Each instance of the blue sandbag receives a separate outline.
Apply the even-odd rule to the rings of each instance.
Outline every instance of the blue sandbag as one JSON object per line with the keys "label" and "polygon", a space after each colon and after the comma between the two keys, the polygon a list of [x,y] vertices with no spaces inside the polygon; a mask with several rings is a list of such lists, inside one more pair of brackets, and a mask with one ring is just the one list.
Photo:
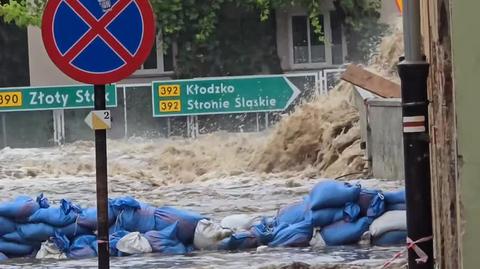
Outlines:
{"label": "blue sandbag", "polygon": [[118,215],[122,210],[127,209],[140,209],[142,204],[132,197],[128,196],[124,197],[122,197],[109,200],[112,207],[115,211],[115,215]]}
{"label": "blue sandbag", "polygon": [[[97,208],[89,208],[82,210],[82,211],[78,216],[78,218],[77,223],[81,226],[85,227],[92,230],[97,230]],[[108,222],[109,226],[113,224],[115,222],[115,218],[116,218],[110,202],[109,201],[108,216]]]}
{"label": "blue sandbag", "polygon": [[150,231],[144,234],[144,236],[150,244],[153,252],[157,252],[167,254],[187,254],[187,248],[177,238],[177,234],[178,222],[175,223],[167,227],[160,231]]}
{"label": "blue sandbag", "polygon": [[326,208],[328,209],[323,209],[312,211],[311,212],[311,218],[313,227],[323,227],[327,225],[329,225],[335,222],[343,219],[344,215],[344,209],[342,208]]}
{"label": "blue sandbag", "polygon": [[0,253],[0,262],[8,259],[8,257],[4,254],[1,252]]}
{"label": "blue sandbag", "polygon": [[400,191],[386,192],[383,193],[385,197],[385,201],[390,204],[405,204],[406,202],[406,197],[405,190],[398,190]]}
{"label": "blue sandbag", "polygon": [[256,237],[259,245],[268,245],[274,238],[274,224],[269,221],[266,217],[262,218],[261,222],[252,226],[250,230],[255,237]]}
{"label": "blue sandbag", "polygon": [[363,217],[356,221],[357,222],[349,223],[344,221],[340,221],[325,227],[320,231],[322,237],[328,246],[335,246],[353,244],[358,243],[364,233],[368,230],[372,220],[367,217]]}
{"label": "blue sandbag", "polygon": [[407,231],[404,230],[401,230],[397,231],[390,231],[385,233],[378,237],[373,239],[372,241],[373,245],[381,246],[385,246],[406,245]]}
{"label": "blue sandbag", "polygon": [[155,207],[150,206],[144,203],[140,203],[135,199],[131,197],[127,196],[110,200],[113,212],[116,217],[115,230],[124,230],[132,232],[139,232],[144,233],[151,230],[155,230],[155,222],[154,215]]}
{"label": "blue sandbag", "polygon": [[[70,240],[64,235],[58,232],[51,238],[52,242],[56,245],[58,249],[64,253],[66,253],[67,257],[74,259],[79,259],[95,257],[97,255],[98,251],[96,236],[92,235],[83,235],[76,238],[70,244]],[[110,252],[110,256],[117,256],[111,252]],[[113,250],[110,245],[110,251]]]}
{"label": "blue sandbag", "polygon": [[279,210],[276,219],[277,224],[293,224],[298,223],[303,221],[308,213],[309,209],[308,199],[303,200],[305,201],[298,202],[284,207]]}
{"label": "blue sandbag", "polygon": [[140,202],[140,208],[132,207],[128,207],[122,206],[122,209],[116,208],[114,204],[113,206],[117,215],[118,211],[117,219],[115,225],[115,230],[125,230],[131,232],[137,232],[144,233],[155,229],[155,214],[156,208]]}
{"label": "blue sandbag", "polygon": [[18,256],[25,256],[30,254],[34,251],[34,247],[30,245],[11,242],[0,239],[0,252],[1,252],[7,255]]}
{"label": "blue sandbag", "polygon": [[0,216],[0,236],[2,235],[16,231],[16,225],[14,222],[7,218],[3,217]]}
{"label": "blue sandbag", "polygon": [[[28,224],[23,224],[17,225],[17,231],[23,240],[32,241],[42,242],[47,240],[51,237],[55,235],[55,227],[52,226],[47,224],[41,223],[32,223]],[[3,236],[5,237],[3,238],[10,240],[8,236],[12,234],[8,234]]]}
{"label": "blue sandbag", "polygon": [[[359,205],[355,203],[347,203],[344,209],[343,210],[343,220],[347,222],[354,222],[358,219],[360,215],[361,209]],[[332,224],[333,222],[329,223]]]}
{"label": "blue sandbag", "polygon": [[332,180],[323,181],[315,185],[309,194],[310,198],[311,209],[316,210],[328,208],[339,208],[345,206],[345,204],[351,202],[355,202],[358,198],[361,188],[359,184],[352,185],[352,184],[344,182],[340,182]]}
{"label": "blue sandbag", "polygon": [[0,205],[0,216],[1,216],[17,220],[18,221],[23,221],[25,220],[40,208],[39,204],[31,198],[27,196],[18,196],[14,201],[2,203]]}
{"label": "blue sandbag", "polygon": [[357,220],[360,214],[360,207],[355,203],[347,203],[344,208],[331,208],[316,210],[310,212],[311,216],[312,223],[314,227],[323,227],[331,224],[338,221],[343,220],[347,222],[353,222]]}
{"label": "blue sandbag", "polygon": [[69,239],[72,239],[78,236],[85,235],[91,235],[93,231],[85,227],[81,226],[76,223],[72,223],[64,227],[58,228],[55,230],[62,234],[66,235]]}
{"label": "blue sandbag", "polygon": [[367,216],[371,218],[376,218],[382,215],[386,210],[386,206],[383,195],[380,192],[378,195],[374,197],[372,201],[370,206],[367,211]]}
{"label": "blue sandbag", "polygon": [[238,232],[234,234],[229,237],[222,240],[219,244],[218,249],[221,250],[230,250],[228,251],[236,250],[240,250],[256,248],[258,245],[257,237],[251,232],[249,231],[241,231],[243,232]]}
{"label": "blue sandbag", "polygon": [[198,222],[203,219],[208,219],[200,214],[178,209],[171,207],[160,207],[155,210],[155,229],[160,231],[174,223],[178,221],[177,232],[177,238],[185,245],[189,245],[193,244],[193,240],[196,227]]}
{"label": "blue sandbag", "polygon": [[64,234],[57,232],[55,232],[55,235],[51,238],[50,239],[56,246],[60,251],[66,253],[69,251],[70,247],[70,241]]}
{"label": "blue sandbag", "polygon": [[28,244],[29,242],[29,241],[23,238],[22,235],[20,235],[18,231],[14,231],[14,232],[9,233],[2,236],[2,238],[8,241],[13,242],[24,244]]}
{"label": "blue sandbag", "polygon": [[386,204],[386,211],[405,210],[407,210],[406,205],[405,203],[397,203],[395,204]]}
{"label": "blue sandbag", "polygon": [[36,202],[39,204],[40,208],[48,208],[50,207],[49,200],[45,197],[43,193],[42,193],[36,197]]}
{"label": "blue sandbag", "polygon": [[378,190],[374,190],[362,189],[359,195],[357,202],[361,209],[360,214],[363,217],[367,216],[373,218],[377,218],[385,212],[386,208],[384,197],[382,192]]}
{"label": "blue sandbag", "polygon": [[42,208],[38,210],[32,215],[28,219],[29,222],[40,223],[44,223],[58,227],[62,227],[70,224],[75,222],[79,212],[81,212],[81,208],[73,204],[69,200],[61,199],[61,206],[58,208],[48,207],[50,208]]}
{"label": "blue sandbag", "polygon": [[276,228],[274,239],[269,245],[271,247],[304,247],[308,246],[311,239],[313,235],[313,227],[310,221],[305,220],[305,221],[291,225],[281,225]]}
{"label": "blue sandbag", "polygon": [[96,257],[97,253],[92,245],[96,244],[96,240],[97,240],[96,236],[92,235],[84,235],[78,237],[74,239],[67,254],[67,257],[74,259],[79,259]]}

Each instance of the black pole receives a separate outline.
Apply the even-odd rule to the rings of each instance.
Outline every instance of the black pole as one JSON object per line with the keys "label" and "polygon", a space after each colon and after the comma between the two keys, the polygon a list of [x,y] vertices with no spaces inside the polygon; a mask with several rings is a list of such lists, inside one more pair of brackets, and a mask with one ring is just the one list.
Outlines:
{"label": "black pole", "polygon": [[[401,62],[398,66],[398,70],[401,79],[403,124],[404,160],[406,197],[407,207],[407,220],[408,236],[411,240],[415,241],[432,236],[431,182],[430,169],[428,116],[427,81],[429,70],[429,64],[424,61],[405,61],[402,57]],[[418,243],[418,246],[428,255],[428,259],[426,263],[416,263],[418,257],[412,247],[408,253],[408,268],[413,269],[419,269],[434,268],[433,253],[433,240],[429,238],[426,242]]]}
{"label": "black pole", "polygon": [[[96,164],[96,182],[97,204],[97,224],[98,256],[98,269],[109,269],[109,249],[108,216],[108,193],[107,170],[107,155],[106,130],[95,130],[95,142]],[[94,110],[106,110],[105,89],[105,85],[94,85]]]}
{"label": "black pole", "polygon": [[8,143],[7,142],[7,138],[6,121],[6,114],[4,113],[2,113],[2,131],[3,143],[3,147],[7,147]]}

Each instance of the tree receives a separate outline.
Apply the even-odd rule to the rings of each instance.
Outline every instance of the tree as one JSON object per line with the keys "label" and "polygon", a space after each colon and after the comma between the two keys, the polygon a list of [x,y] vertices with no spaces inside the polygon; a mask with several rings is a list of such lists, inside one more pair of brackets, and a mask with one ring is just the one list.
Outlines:
{"label": "tree", "polygon": [[21,27],[31,25],[40,25],[41,21],[41,16],[45,2],[45,0],[35,0],[31,1],[23,0],[11,0],[4,4],[4,1],[0,1],[0,17],[3,17],[4,22],[9,23],[13,22]]}

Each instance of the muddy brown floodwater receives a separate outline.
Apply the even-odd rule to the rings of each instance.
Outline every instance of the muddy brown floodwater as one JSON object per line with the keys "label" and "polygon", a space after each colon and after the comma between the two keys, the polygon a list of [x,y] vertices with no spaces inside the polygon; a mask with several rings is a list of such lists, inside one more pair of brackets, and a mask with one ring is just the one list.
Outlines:
{"label": "muddy brown floodwater", "polygon": [[[281,206],[297,201],[307,194],[313,185],[324,178],[335,178],[354,173],[357,178],[364,176],[365,160],[360,144],[359,114],[352,104],[352,86],[342,83],[327,96],[317,97],[297,107],[293,113],[285,117],[271,130],[253,134],[215,133],[201,136],[195,140],[180,138],[146,140],[139,138],[133,138],[126,141],[108,141],[109,189],[110,198],[128,195],[157,206],[169,205],[198,212],[218,221],[230,214],[245,213],[255,215],[273,216]],[[95,205],[94,146],[92,142],[81,141],[60,147],[0,150],[0,199],[5,200],[23,194],[35,196],[43,192],[53,203],[67,197],[84,207]],[[402,248],[388,248],[356,246],[296,249],[286,248],[256,250],[237,252],[196,252],[183,256],[147,255],[111,258],[112,268],[257,268],[328,268],[332,269],[361,268],[379,268]],[[398,27],[383,41],[378,55],[373,58],[371,69],[394,80],[398,80],[393,69],[401,51],[401,33]],[[29,258],[7,260],[0,268],[96,268],[96,259],[76,260],[37,260]],[[392,190],[402,187],[403,181],[371,179],[353,180],[360,183],[363,187]],[[399,268],[405,263],[403,258],[391,268]]]}
{"label": "muddy brown floodwater", "polygon": [[[143,178],[112,173],[109,179],[109,192],[111,197],[129,195],[155,205],[170,205],[199,212],[219,221],[227,215],[242,213],[273,216],[279,207],[300,200],[320,178],[307,177],[292,172],[274,173],[252,172],[243,172],[238,175],[226,175],[190,182],[176,182],[169,184],[160,184],[147,176]],[[87,149],[88,143],[84,143],[79,151],[78,145],[55,148],[31,149],[4,149],[0,151],[1,184],[0,191],[4,200],[23,194],[34,196],[42,192],[53,202],[57,202],[62,198],[68,198],[84,206],[95,206],[95,178],[92,172],[74,168],[78,166],[85,167],[84,161],[93,162],[93,148]],[[338,248],[312,249],[270,249],[261,252],[251,251],[229,253],[221,252],[197,252],[184,256],[147,255],[116,258],[112,258],[112,268],[281,268],[286,265],[305,266],[291,268],[309,268],[305,265],[319,266],[334,265],[355,265],[362,266],[350,268],[376,268],[400,249],[398,248],[368,248],[357,246]],[[16,259],[3,264],[0,268],[96,268],[96,259],[75,261],[71,260],[60,261],[54,260]],[[127,158],[112,147],[119,141],[111,144],[109,163],[117,165],[131,166],[133,170],[140,169],[145,161],[143,154]],[[354,181],[366,186],[391,190],[401,187],[402,182],[388,180],[367,179]],[[135,142],[131,141],[127,144],[132,148],[145,146],[145,142]],[[154,144],[167,142],[164,140],[148,142]]]}

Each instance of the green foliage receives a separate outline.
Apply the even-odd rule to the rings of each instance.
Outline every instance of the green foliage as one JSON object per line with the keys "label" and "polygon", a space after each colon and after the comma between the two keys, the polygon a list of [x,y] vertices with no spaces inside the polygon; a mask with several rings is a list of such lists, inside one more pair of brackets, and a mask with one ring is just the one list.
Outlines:
{"label": "green foliage", "polygon": [[278,58],[276,48],[275,24],[273,18],[269,18],[262,22],[258,21],[259,11],[243,9],[237,7],[231,4],[227,4],[217,18],[218,23],[214,32],[209,35],[208,42],[199,42],[193,38],[193,34],[189,32],[179,34],[176,38],[178,46],[177,67],[176,73],[178,77],[207,76],[241,75],[264,73],[276,73],[281,72]]}
{"label": "green foliage", "polygon": [[193,33],[194,42],[200,43],[210,41],[210,37],[216,29],[219,15],[223,12],[223,7],[228,6],[234,6],[240,10],[257,10],[260,21],[267,21],[270,17],[272,11],[276,8],[280,8],[292,6],[304,6],[309,10],[311,19],[317,33],[322,31],[318,18],[320,11],[322,0],[307,0],[150,0],[153,6],[157,15],[157,20],[161,29],[165,36],[174,36],[186,31]]}
{"label": "green foliage", "polygon": [[14,23],[20,26],[37,25],[41,25],[41,16],[45,2],[44,0],[32,0],[34,1],[26,0],[11,0],[7,3],[0,3],[0,15],[6,23]]}

